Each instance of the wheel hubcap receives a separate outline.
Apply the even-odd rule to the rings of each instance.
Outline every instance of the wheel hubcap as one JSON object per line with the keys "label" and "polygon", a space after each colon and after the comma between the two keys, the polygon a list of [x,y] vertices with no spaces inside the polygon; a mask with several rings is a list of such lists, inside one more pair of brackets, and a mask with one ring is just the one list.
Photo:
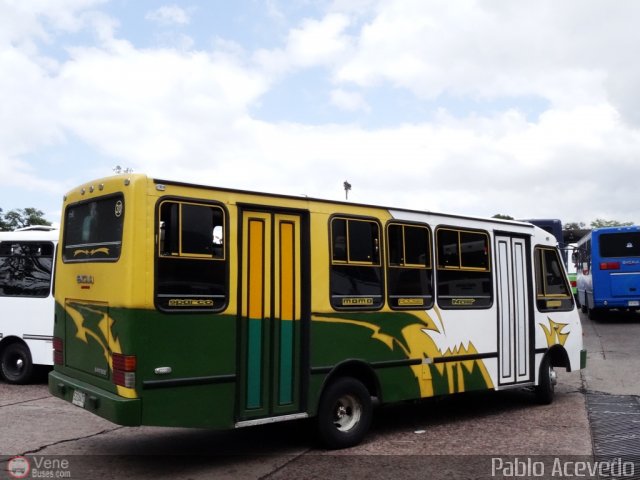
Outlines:
{"label": "wheel hubcap", "polygon": [[345,395],[339,399],[335,406],[334,419],[334,425],[341,431],[345,432],[350,430],[358,424],[362,413],[362,406],[358,400],[352,395]]}

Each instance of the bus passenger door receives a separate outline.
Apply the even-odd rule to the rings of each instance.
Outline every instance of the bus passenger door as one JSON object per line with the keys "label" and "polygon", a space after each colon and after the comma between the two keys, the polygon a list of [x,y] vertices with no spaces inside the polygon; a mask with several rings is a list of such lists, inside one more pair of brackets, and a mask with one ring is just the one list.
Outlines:
{"label": "bus passenger door", "polygon": [[498,308],[498,321],[499,385],[505,385],[526,382],[533,380],[532,369],[532,350],[534,346],[531,341],[532,315],[529,294],[529,284],[531,276],[530,264],[528,260],[529,242],[527,238],[503,235],[497,234],[495,238],[497,294]]}
{"label": "bus passenger door", "polygon": [[301,371],[302,261],[301,245],[303,221],[301,215],[259,211],[244,211],[242,215],[240,273],[240,327],[239,334],[238,419],[243,421],[294,413],[300,411]]}

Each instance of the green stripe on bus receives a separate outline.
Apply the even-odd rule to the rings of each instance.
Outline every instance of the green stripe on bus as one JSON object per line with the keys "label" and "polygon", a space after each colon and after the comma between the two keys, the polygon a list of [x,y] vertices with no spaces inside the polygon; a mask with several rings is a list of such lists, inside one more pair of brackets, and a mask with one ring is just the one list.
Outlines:
{"label": "green stripe on bus", "polygon": [[293,321],[281,321],[280,336],[280,368],[279,405],[291,404],[293,400],[292,395],[293,393],[292,388],[293,366],[292,362],[293,358]]}
{"label": "green stripe on bus", "polygon": [[248,372],[247,377],[247,408],[257,408],[261,406],[262,370],[262,320],[248,319],[248,337],[247,368]]}

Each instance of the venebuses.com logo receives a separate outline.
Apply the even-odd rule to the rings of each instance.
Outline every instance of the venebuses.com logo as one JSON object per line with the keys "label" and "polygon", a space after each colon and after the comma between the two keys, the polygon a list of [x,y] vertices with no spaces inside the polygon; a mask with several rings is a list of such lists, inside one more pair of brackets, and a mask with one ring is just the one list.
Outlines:
{"label": "venebuses.com logo", "polygon": [[7,467],[7,471],[10,478],[20,479],[31,478],[45,478],[49,479],[66,478],[71,478],[69,460],[57,458],[53,459],[40,456],[28,458],[23,456],[16,456],[8,460]]}

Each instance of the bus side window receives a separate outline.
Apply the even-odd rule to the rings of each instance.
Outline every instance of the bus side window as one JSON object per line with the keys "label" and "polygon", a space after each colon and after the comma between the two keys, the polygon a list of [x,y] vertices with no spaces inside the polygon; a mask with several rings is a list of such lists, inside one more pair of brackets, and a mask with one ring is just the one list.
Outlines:
{"label": "bus side window", "polygon": [[331,235],[331,250],[330,281],[331,305],[337,309],[380,309],[384,303],[383,294],[383,276],[380,258],[380,226],[375,220],[335,217],[330,221]]}
{"label": "bus side window", "polygon": [[228,287],[227,282],[227,266],[224,246],[225,224],[225,213],[222,208],[214,205],[174,201],[160,202],[158,221],[158,253],[156,275],[156,304],[159,309],[167,311],[221,311],[226,307]]}
{"label": "bus side window", "polygon": [[462,230],[453,228],[441,227],[436,230],[437,271],[437,295],[439,305],[443,308],[489,308],[493,302],[493,289],[490,265],[489,237],[486,232],[478,231]]}
{"label": "bus side window", "polygon": [[566,280],[559,255],[557,250],[552,248],[536,247],[535,252],[536,297],[538,310],[543,311],[552,311],[559,310],[564,311],[573,309],[573,297]]}
{"label": "bus side window", "polygon": [[178,241],[179,237],[179,219],[178,214],[179,204],[175,202],[165,202],[161,204],[160,213],[160,232],[159,236],[160,240],[159,250],[161,256],[175,255],[179,255],[179,245]]}
{"label": "bus side window", "polygon": [[405,224],[393,222],[387,226],[387,242],[389,255],[387,260],[388,298],[389,306],[394,309],[421,309],[430,308],[433,304],[433,273],[431,259],[431,232],[426,225]]}
{"label": "bus side window", "polygon": [[587,275],[591,274],[591,241],[590,239],[585,242],[581,248],[581,258],[583,274]]}

